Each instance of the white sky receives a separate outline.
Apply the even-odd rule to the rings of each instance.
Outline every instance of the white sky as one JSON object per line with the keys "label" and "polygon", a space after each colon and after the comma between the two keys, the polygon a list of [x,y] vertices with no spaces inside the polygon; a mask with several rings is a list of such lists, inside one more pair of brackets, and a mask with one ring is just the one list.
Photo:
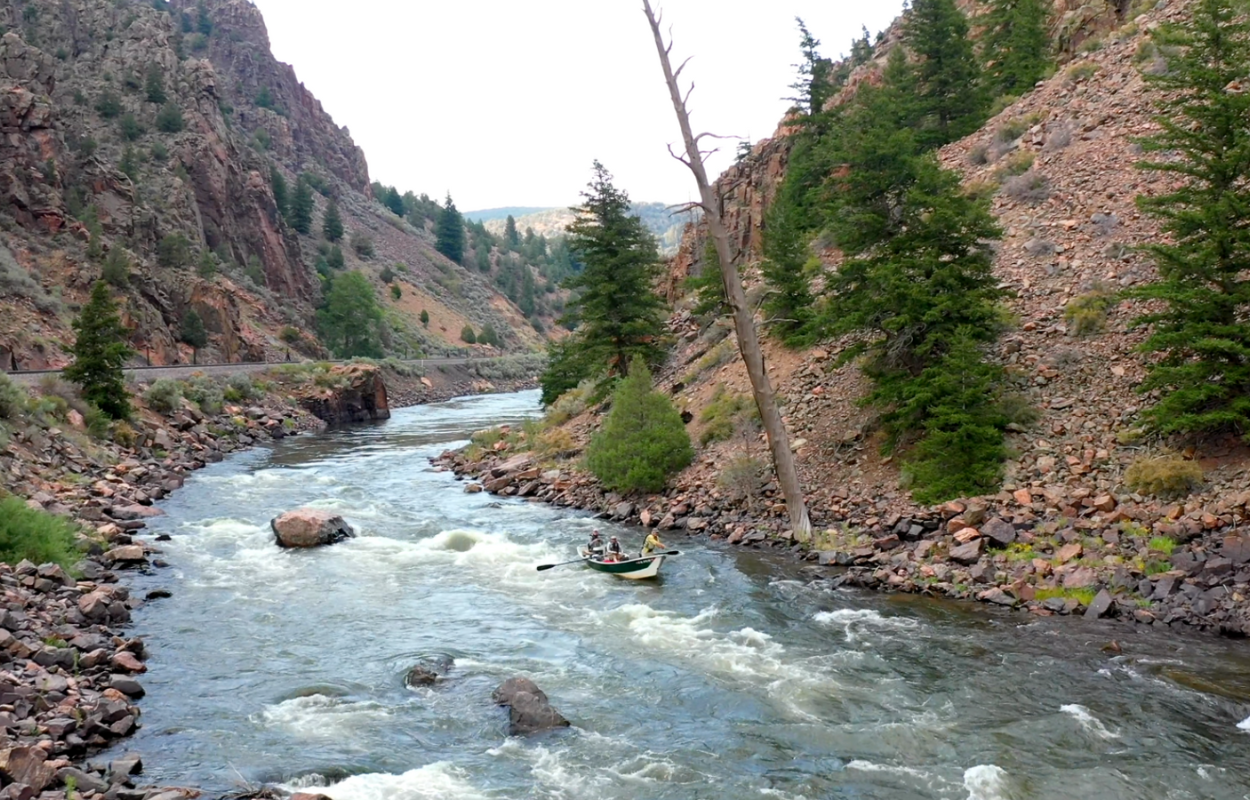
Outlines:
{"label": "white sky", "polygon": [[[462,211],[508,206],[566,206],[578,203],[596,157],[614,174],[616,185],[637,201],[686,202],[695,194],[692,176],[665,151],[680,136],[640,0],[253,0],[265,16],[276,57],[290,64],[339,125],[346,125],[366,154],[373,179],[440,199],[449,190]],[[665,26],[673,27],[675,60],[695,56],[685,74],[698,84],[690,103],[696,129],[760,139],[771,135],[785,110],[798,56],[797,14],[822,43],[821,54],[837,57],[866,24],[874,36],[900,12],[903,0],[661,0]],[[737,143],[729,140],[708,165],[713,176],[731,162]]]}

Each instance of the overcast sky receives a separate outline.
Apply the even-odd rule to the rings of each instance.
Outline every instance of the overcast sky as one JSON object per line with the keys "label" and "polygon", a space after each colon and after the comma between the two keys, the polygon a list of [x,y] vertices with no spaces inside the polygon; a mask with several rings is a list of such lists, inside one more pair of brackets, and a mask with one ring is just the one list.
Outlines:
{"label": "overcast sky", "polygon": [[[365,151],[374,180],[440,198],[449,190],[461,210],[507,206],[564,206],[576,204],[597,157],[635,201],[686,202],[696,193],[689,172],[667,155],[666,146],[680,137],[640,0],[253,0],[265,15],[276,57],[293,65],[299,77]],[[803,18],[828,57],[844,52],[864,24],[875,34],[899,13],[903,0],[768,0],[661,0],[666,26],[673,28],[676,58],[694,57],[685,74],[698,84],[691,101],[695,129],[760,139],[772,134],[786,108],[799,51],[795,15]],[[709,164],[714,175],[731,162],[736,143],[727,141]]]}

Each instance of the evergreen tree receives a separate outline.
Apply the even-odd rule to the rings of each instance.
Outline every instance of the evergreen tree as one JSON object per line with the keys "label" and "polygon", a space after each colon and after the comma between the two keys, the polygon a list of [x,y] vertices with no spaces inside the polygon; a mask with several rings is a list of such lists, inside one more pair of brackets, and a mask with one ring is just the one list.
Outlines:
{"label": "evergreen tree", "polygon": [[297,182],[294,196],[291,202],[291,212],[289,221],[291,225],[298,233],[307,235],[311,231],[314,203],[311,186],[301,177]]}
{"label": "evergreen tree", "polygon": [[201,317],[195,309],[191,307],[181,320],[179,339],[197,350],[208,345],[208,333]]}
{"label": "evergreen tree", "polygon": [[276,208],[278,212],[283,218],[287,217],[290,211],[287,184],[283,175],[275,166],[271,166],[270,174],[271,186]]}
{"label": "evergreen tree", "polygon": [[460,336],[461,340],[466,343],[471,344],[477,343],[477,337],[472,326],[470,325],[465,325],[462,329]]}
{"label": "evergreen tree", "polygon": [[497,347],[500,343],[499,338],[497,333],[491,324],[486,323],[477,337],[478,342],[484,344],[492,345]]}
{"label": "evergreen tree", "polygon": [[505,240],[510,249],[515,249],[520,245],[520,240],[515,220],[512,215],[508,215],[506,219],[505,228]]}
{"label": "evergreen tree", "polygon": [[423,309],[420,314],[420,322],[424,328],[428,329],[430,320],[430,316],[428,310]]}
{"label": "evergreen tree", "polygon": [[342,358],[363,357],[379,357],[383,354],[380,342],[380,330],[383,314],[369,280],[357,270],[336,276],[326,297],[324,304],[317,312],[318,327],[322,338],[336,355]]}
{"label": "evergreen tree", "polygon": [[794,97],[785,98],[795,103],[801,112],[809,116],[820,113],[833,88],[830,80],[832,65],[829,60],[821,57],[817,49],[821,43],[809,31],[801,18],[795,17],[800,33],[800,46],[802,61],[794,66],[798,73],[797,81],[789,87],[797,93]]}
{"label": "evergreen tree", "polygon": [[73,323],[76,339],[71,351],[76,359],[63,372],[65,378],[79,385],[82,389],[83,398],[96,406],[113,419],[128,419],[131,411],[123,370],[124,362],[133,352],[126,342],[127,332],[121,323],[117,308],[104,281],[97,281],[93,287],[90,299]]}
{"label": "evergreen tree", "polygon": [[989,104],[982,86],[981,70],[974,52],[967,19],[954,0],[915,0],[905,20],[904,42],[917,61],[914,67],[916,99],[920,121],[918,139],[923,147],[937,147],[960,138],[976,130],[983,120]]}
{"label": "evergreen tree", "polygon": [[[623,376],[636,355],[645,363],[656,364],[663,358],[663,300],[655,293],[654,284],[659,275],[660,263],[655,241],[638,217],[632,214],[628,195],[613,186],[609,172],[598,162],[594,162],[594,175],[573,223],[568,226],[568,245],[584,265],[582,272],[571,277],[566,285],[575,293],[569,307],[581,323],[568,345],[555,351],[548,360],[552,386],[563,383],[572,365],[583,370],[573,386],[585,378],[597,377],[605,372],[609,378]],[[548,374],[543,375],[544,392],[548,393]],[[555,363],[557,358],[567,359],[567,363]]]}
{"label": "evergreen tree", "polygon": [[990,0],[988,9],[978,20],[984,31],[981,37],[982,59],[987,65],[985,78],[992,92],[999,95],[1018,95],[1029,91],[1044,75],[1049,63],[1050,40],[1048,31],[1052,4],[1047,0]]}
{"label": "evergreen tree", "polygon": [[328,202],[324,215],[322,228],[325,239],[333,243],[339,242],[342,238],[344,234],[344,225],[336,201],[332,199]]}
{"label": "evergreen tree", "polygon": [[763,255],[762,272],[769,290],[763,305],[771,330],[786,346],[799,347],[812,341],[813,301],[807,267],[809,256],[806,237],[799,228],[793,202],[781,194],[767,211],[763,240]]}
{"label": "evergreen tree", "polygon": [[124,288],[129,285],[130,267],[130,261],[120,246],[114,246],[109,252],[102,267],[101,278],[110,285],[119,288]]}
{"label": "evergreen tree", "polygon": [[163,106],[156,119],[158,130],[165,133],[173,134],[181,132],[185,126],[184,118],[180,109],[174,102],[167,102]]}
{"label": "evergreen tree", "polygon": [[401,195],[396,188],[390,186],[384,198],[384,203],[388,209],[398,216],[403,217],[406,211],[403,199]]}
{"label": "evergreen tree", "polygon": [[1142,168],[1165,173],[1181,183],[1166,194],[1137,197],[1140,208],[1160,221],[1166,235],[1147,247],[1159,267],[1159,279],[1131,293],[1135,297],[1162,302],[1163,308],[1136,321],[1154,326],[1142,349],[1162,357],[1152,361],[1140,391],[1159,391],[1160,399],[1148,412],[1149,419],[1161,433],[1191,433],[1233,430],[1245,436],[1250,430],[1250,224],[1250,93],[1228,90],[1243,81],[1250,64],[1250,23],[1239,0],[1198,0],[1182,23],[1165,23],[1152,34],[1159,47],[1170,53],[1167,73],[1146,77],[1157,90],[1161,132],[1142,143],[1148,152],[1166,154],[1162,159],[1141,163]]}
{"label": "evergreen tree", "polygon": [[694,451],[682,419],[667,395],[653,389],[651,375],[643,358],[635,356],[628,373],[613,393],[611,410],[601,430],[593,436],[586,452],[587,466],[606,488],[622,492],[660,492],[669,477],[693,462]]}
{"label": "evergreen tree", "polygon": [[456,208],[449,193],[445,204],[439,215],[436,228],[436,249],[447,258],[459,264],[463,262],[465,242],[465,235],[463,219],[460,213]]}
{"label": "evergreen tree", "polygon": [[476,265],[480,272],[489,273],[491,269],[490,248],[488,244],[481,240],[479,240],[474,249]]}
{"label": "evergreen tree", "polygon": [[152,62],[147,72],[145,82],[145,94],[148,102],[159,105],[163,105],[167,101],[167,97],[164,86],[162,73],[158,64]]}
{"label": "evergreen tree", "polygon": [[340,247],[336,245],[330,248],[329,252],[326,257],[327,264],[328,268],[334,271],[344,270],[345,266],[345,261],[343,253]]}

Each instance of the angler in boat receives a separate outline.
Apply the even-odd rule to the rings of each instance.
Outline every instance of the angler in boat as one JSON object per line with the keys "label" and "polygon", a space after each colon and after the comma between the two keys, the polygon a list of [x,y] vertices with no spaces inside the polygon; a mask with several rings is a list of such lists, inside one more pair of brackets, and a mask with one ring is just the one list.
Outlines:
{"label": "angler in boat", "polygon": [[634,558],[625,558],[618,537],[612,536],[608,545],[604,547],[599,531],[595,530],[591,535],[589,542],[579,550],[580,558],[565,562],[538,565],[536,569],[541,572],[560,566],[582,564],[598,571],[633,580],[652,578],[657,576],[662,565],[668,557],[680,555],[681,551],[657,549],[666,547],[654,531],[646,537],[641,556]]}

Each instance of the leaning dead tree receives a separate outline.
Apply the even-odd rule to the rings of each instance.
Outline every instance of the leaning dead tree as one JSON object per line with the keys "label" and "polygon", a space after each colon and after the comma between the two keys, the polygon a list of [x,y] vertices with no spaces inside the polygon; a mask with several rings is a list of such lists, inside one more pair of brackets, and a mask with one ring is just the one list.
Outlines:
{"label": "leaning dead tree", "polygon": [[645,13],[649,22],[685,144],[685,156],[669,151],[693,173],[700,192],[700,202],[692,205],[702,208],[717,255],[726,296],[732,310],[739,349],[746,367],[771,452],[776,475],[788,510],[791,531],[798,541],[810,541],[811,525],[788,436],[766,369],[751,309],[737,271],[732,261],[728,234],[715,193],[708,180],[700,141],[713,135],[708,133],[693,135],[687,105],[693,83],[683,97],[677,81],[688,60],[674,71],[670,62],[671,41],[666,45],[660,29],[660,19],[653,11],[648,0],[643,0]]}

